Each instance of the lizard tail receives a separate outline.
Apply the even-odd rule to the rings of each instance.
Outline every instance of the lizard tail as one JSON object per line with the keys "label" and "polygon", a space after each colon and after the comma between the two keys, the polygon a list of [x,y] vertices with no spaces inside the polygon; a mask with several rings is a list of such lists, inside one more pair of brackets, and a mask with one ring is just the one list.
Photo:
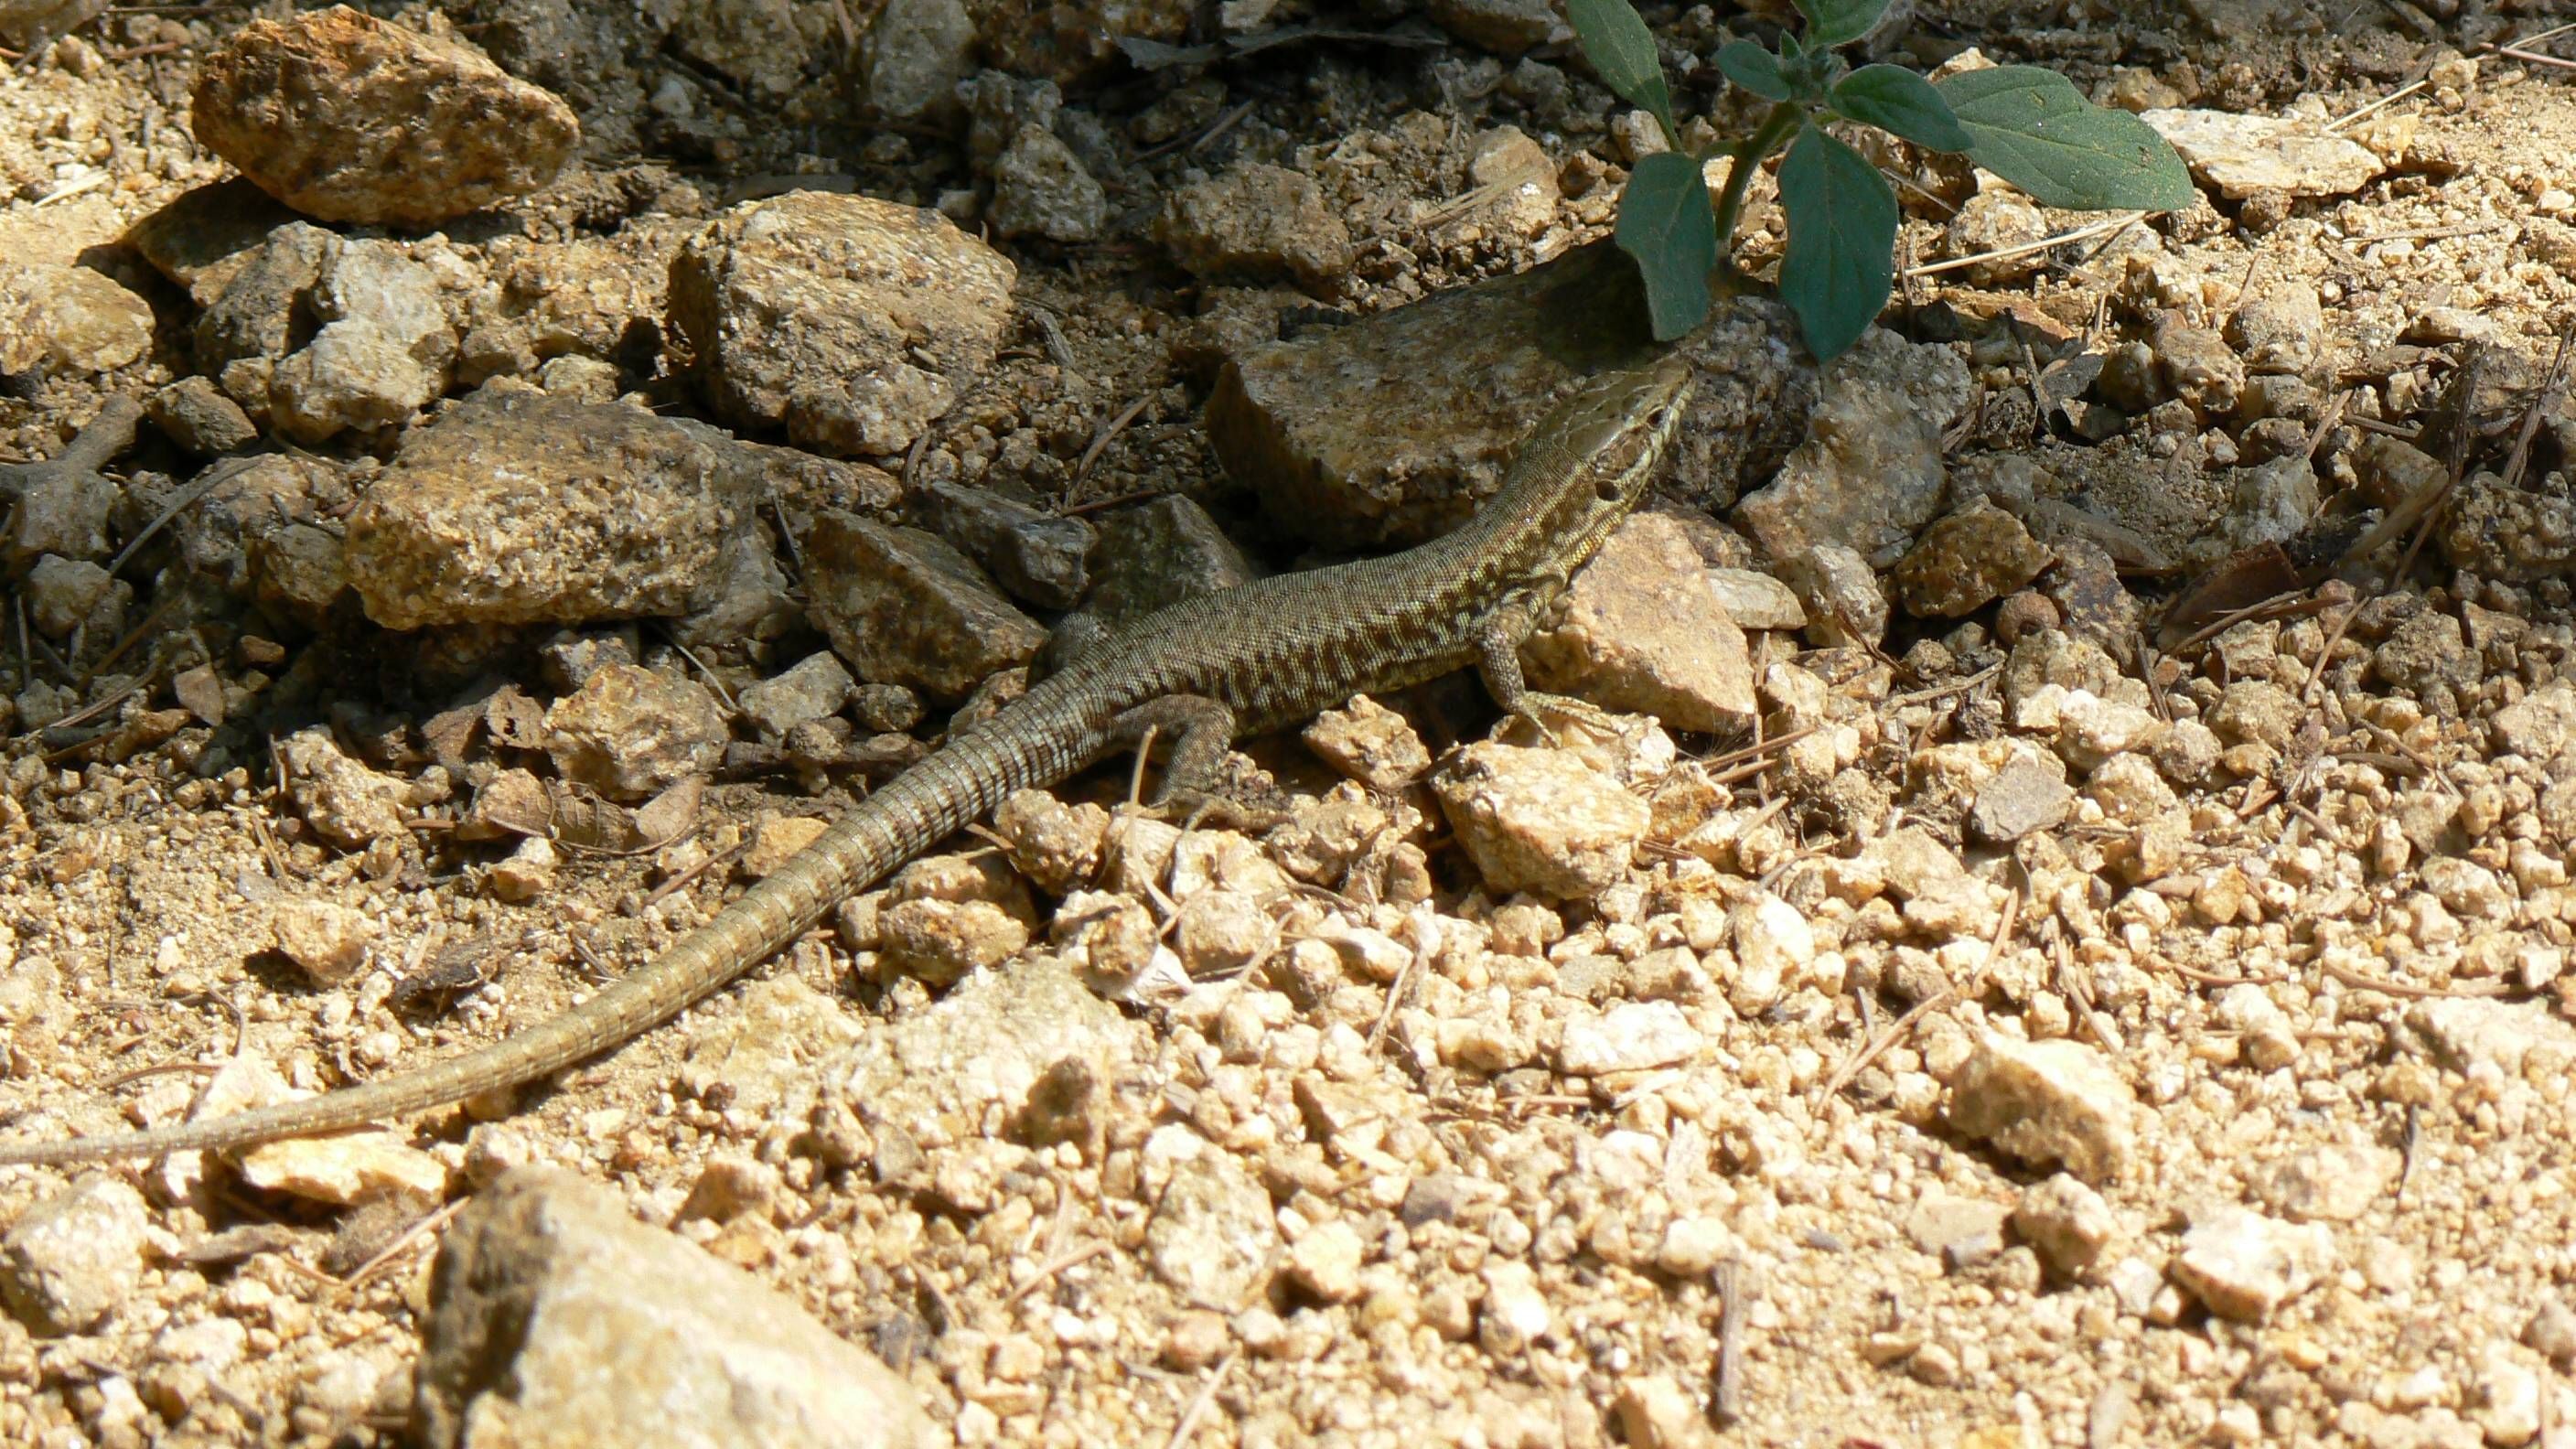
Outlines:
{"label": "lizard tail", "polygon": [[0,1142],[0,1164],[63,1164],[222,1149],[339,1130],[443,1105],[494,1088],[518,1085],[589,1057],[668,1019],[780,949],[850,893],[865,888],[901,862],[987,812],[1028,776],[1024,731],[992,728],[998,719],[965,734],[864,801],[797,855],[646,967],[619,978],[570,1011],[485,1046],[372,1083],[221,1117],[151,1129],[46,1142]]}

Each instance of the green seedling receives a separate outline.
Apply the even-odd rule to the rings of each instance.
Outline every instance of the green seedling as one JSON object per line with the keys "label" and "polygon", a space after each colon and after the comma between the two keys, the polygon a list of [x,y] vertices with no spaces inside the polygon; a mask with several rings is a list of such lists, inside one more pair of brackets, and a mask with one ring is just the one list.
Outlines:
{"label": "green seedling", "polygon": [[[1898,208],[1894,191],[1865,157],[1824,128],[1830,118],[1871,125],[1930,150],[1964,155],[2052,208],[2166,211],[2191,205],[2195,194],[2184,164],[2158,134],[2132,114],[2092,106],[2064,77],[2042,67],[2018,65],[1964,72],[1935,83],[1893,64],[1847,65],[1834,49],[1859,39],[1878,22],[1889,0],[1795,0],[1805,22],[1803,38],[1784,33],[1776,53],[1746,39],[1729,43],[1715,59],[1723,77],[1772,104],[1751,134],[1697,153],[1684,147],[1654,41],[1630,0],[1566,0],[1567,16],[1593,69],[1617,95],[1653,115],[1670,149],[1639,158],[1621,202],[1615,240],[1640,266],[1656,339],[1679,338],[1709,312],[1711,271],[1733,266],[1729,255],[1749,178],[1772,153],[1786,147],[1776,180],[1789,231],[1778,286],[1816,357],[1829,360],[1850,346],[1881,311],[1893,287]],[[1720,153],[1733,158],[1726,185],[1713,205],[1703,178],[1703,163]]]}

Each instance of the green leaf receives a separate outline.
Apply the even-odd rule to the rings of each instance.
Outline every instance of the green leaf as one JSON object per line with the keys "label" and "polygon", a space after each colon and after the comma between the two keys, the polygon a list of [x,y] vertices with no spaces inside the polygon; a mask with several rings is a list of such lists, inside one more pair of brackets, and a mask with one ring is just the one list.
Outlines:
{"label": "green leaf", "polygon": [[1566,0],[1566,16],[1585,55],[1606,85],[1622,98],[1656,115],[1669,141],[1677,144],[1679,132],[1671,109],[1670,94],[1653,38],[1629,0]]}
{"label": "green leaf", "polygon": [[1829,360],[1850,346],[1880,313],[1894,282],[1892,251],[1899,221],[1895,193],[1862,155],[1810,123],[1802,128],[1779,168],[1778,186],[1788,225],[1787,248],[1780,275],[1780,294],[1799,319],[1808,347],[1821,360]]}
{"label": "green leaf", "polygon": [[1913,143],[1940,152],[1966,152],[1976,143],[1959,123],[1941,94],[1925,79],[1897,65],[1872,64],[1855,71],[1832,88],[1832,104],[1836,112],[1852,120],[1873,125]]}
{"label": "green leaf", "polygon": [[1736,40],[1723,47],[1716,58],[1717,67],[1729,81],[1762,98],[1776,102],[1789,99],[1794,89],[1783,72],[1779,58],[1750,40]]}
{"label": "green leaf", "polygon": [[1811,50],[1840,45],[1858,39],[1877,23],[1887,8],[1889,0],[1796,0],[1797,7],[1807,18],[1806,45]]}
{"label": "green leaf", "polygon": [[2016,65],[1964,72],[1937,82],[1936,88],[1975,143],[1966,151],[1973,161],[2028,192],[2044,206],[2086,210],[2138,209],[2159,211],[2187,208],[2197,197],[2186,168],[2172,148],[2147,123],[2126,112],[2093,107],[2063,76],[2041,67]]}
{"label": "green leaf", "polygon": [[1653,153],[1638,159],[1622,197],[1614,234],[1617,246],[1636,259],[1643,278],[1654,336],[1659,342],[1679,337],[1699,324],[1709,309],[1708,274],[1716,262],[1717,242],[1711,206],[1700,163],[1681,152]]}

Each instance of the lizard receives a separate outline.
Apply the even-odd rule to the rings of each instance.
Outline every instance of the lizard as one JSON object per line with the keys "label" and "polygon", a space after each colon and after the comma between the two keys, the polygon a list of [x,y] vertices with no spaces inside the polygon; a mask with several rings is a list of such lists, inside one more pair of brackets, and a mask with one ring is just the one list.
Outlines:
{"label": "lizard", "polygon": [[622,976],[567,1011],[491,1043],[371,1082],[215,1118],[68,1140],[0,1142],[0,1164],[67,1164],[239,1147],[348,1129],[521,1084],[633,1040],[770,957],[828,911],[1027,787],[1051,785],[1115,753],[1169,740],[1155,802],[1179,801],[1213,780],[1231,741],[1291,725],[1360,694],[1400,689],[1473,664],[1498,706],[1546,726],[1537,710],[1556,700],[1526,688],[1516,651],[1581,566],[1644,496],[1679,427],[1692,375],[1686,361],[1669,352],[1646,364],[1599,375],[1580,386],[1530,431],[1490,500],[1456,531],[1396,554],[1256,580],[1159,609],[1089,647],[861,801],[795,856],[641,969]]}

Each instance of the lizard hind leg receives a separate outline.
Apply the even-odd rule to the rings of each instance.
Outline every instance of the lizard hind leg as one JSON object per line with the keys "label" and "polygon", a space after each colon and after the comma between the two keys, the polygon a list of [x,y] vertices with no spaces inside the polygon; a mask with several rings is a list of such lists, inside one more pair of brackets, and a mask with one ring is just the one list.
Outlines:
{"label": "lizard hind leg", "polygon": [[1113,731],[1124,747],[1142,750],[1157,738],[1170,740],[1158,783],[1146,803],[1160,814],[1184,816],[1192,824],[1205,819],[1236,828],[1258,827],[1285,814],[1275,802],[1255,797],[1228,781],[1224,757],[1238,729],[1234,711],[1220,700],[1200,695],[1169,695],[1129,709],[1114,720]]}

